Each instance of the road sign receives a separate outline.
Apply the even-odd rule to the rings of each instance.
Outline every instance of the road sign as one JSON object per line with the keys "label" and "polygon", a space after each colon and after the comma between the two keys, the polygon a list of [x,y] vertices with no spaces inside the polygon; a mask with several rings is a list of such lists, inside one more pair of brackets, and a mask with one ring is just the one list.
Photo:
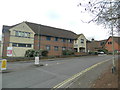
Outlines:
{"label": "road sign", "polygon": [[35,57],[35,65],[38,65],[39,63],[39,57]]}
{"label": "road sign", "polygon": [[7,47],[7,56],[12,56],[12,47]]}
{"label": "road sign", "polygon": [[5,59],[4,58],[1,62],[1,70],[6,70],[7,68],[7,60]]}

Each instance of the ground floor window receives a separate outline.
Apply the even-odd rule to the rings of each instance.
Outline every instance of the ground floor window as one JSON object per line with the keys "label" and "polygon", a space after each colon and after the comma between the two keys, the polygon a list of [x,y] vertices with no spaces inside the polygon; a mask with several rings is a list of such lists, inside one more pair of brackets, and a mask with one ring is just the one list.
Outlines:
{"label": "ground floor window", "polygon": [[58,46],[54,46],[54,50],[57,51],[58,51]]}
{"label": "ground floor window", "polygon": [[46,50],[50,51],[48,50],[50,50],[50,45],[46,45]]}
{"label": "ground floor window", "polygon": [[28,48],[32,47],[32,44],[19,43],[12,43],[12,46],[15,47],[30,47]]}

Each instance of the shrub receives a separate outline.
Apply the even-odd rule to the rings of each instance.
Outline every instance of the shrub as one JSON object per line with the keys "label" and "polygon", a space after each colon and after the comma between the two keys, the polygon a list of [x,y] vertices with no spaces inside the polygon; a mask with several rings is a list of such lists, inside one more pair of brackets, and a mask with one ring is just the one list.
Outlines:
{"label": "shrub", "polygon": [[64,50],[63,52],[62,50],[62,55],[74,55],[74,51],[70,50]]}
{"label": "shrub", "polygon": [[105,52],[103,53],[108,54],[108,50],[106,49],[101,49],[97,51],[100,52]]}
{"label": "shrub", "polygon": [[25,57],[33,57],[40,56],[40,54],[43,56],[47,56],[48,55],[48,51],[46,50],[38,50],[30,49],[25,52]]}
{"label": "shrub", "polygon": [[46,50],[42,50],[41,55],[44,56],[48,56],[48,51]]}
{"label": "shrub", "polygon": [[89,52],[90,55],[98,55],[98,52],[94,51],[93,52]]}
{"label": "shrub", "polygon": [[34,57],[35,50],[34,49],[30,49],[25,52],[25,57]]}

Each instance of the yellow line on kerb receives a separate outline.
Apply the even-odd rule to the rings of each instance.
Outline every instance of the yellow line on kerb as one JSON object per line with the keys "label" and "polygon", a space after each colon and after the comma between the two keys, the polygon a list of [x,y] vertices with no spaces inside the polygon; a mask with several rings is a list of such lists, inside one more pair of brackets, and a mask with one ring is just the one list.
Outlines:
{"label": "yellow line on kerb", "polygon": [[108,59],[108,60],[103,61],[93,65],[90,67],[72,76],[72,77],[65,80],[57,85],[52,88],[54,89],[59,88],[71,81],[75,79],[76,78],[81,75],[94,68],[99,65],[108,61],[112,59]]}

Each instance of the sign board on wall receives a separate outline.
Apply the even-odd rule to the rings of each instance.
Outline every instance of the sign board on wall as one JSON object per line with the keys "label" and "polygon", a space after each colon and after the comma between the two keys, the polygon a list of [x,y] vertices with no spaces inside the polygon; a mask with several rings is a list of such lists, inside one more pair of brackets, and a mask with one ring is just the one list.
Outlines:
{"label": "sign board on wall", "polygon": [[12,47],[7,47],[7,56],[12,56],[12,51],[13,53]]}

